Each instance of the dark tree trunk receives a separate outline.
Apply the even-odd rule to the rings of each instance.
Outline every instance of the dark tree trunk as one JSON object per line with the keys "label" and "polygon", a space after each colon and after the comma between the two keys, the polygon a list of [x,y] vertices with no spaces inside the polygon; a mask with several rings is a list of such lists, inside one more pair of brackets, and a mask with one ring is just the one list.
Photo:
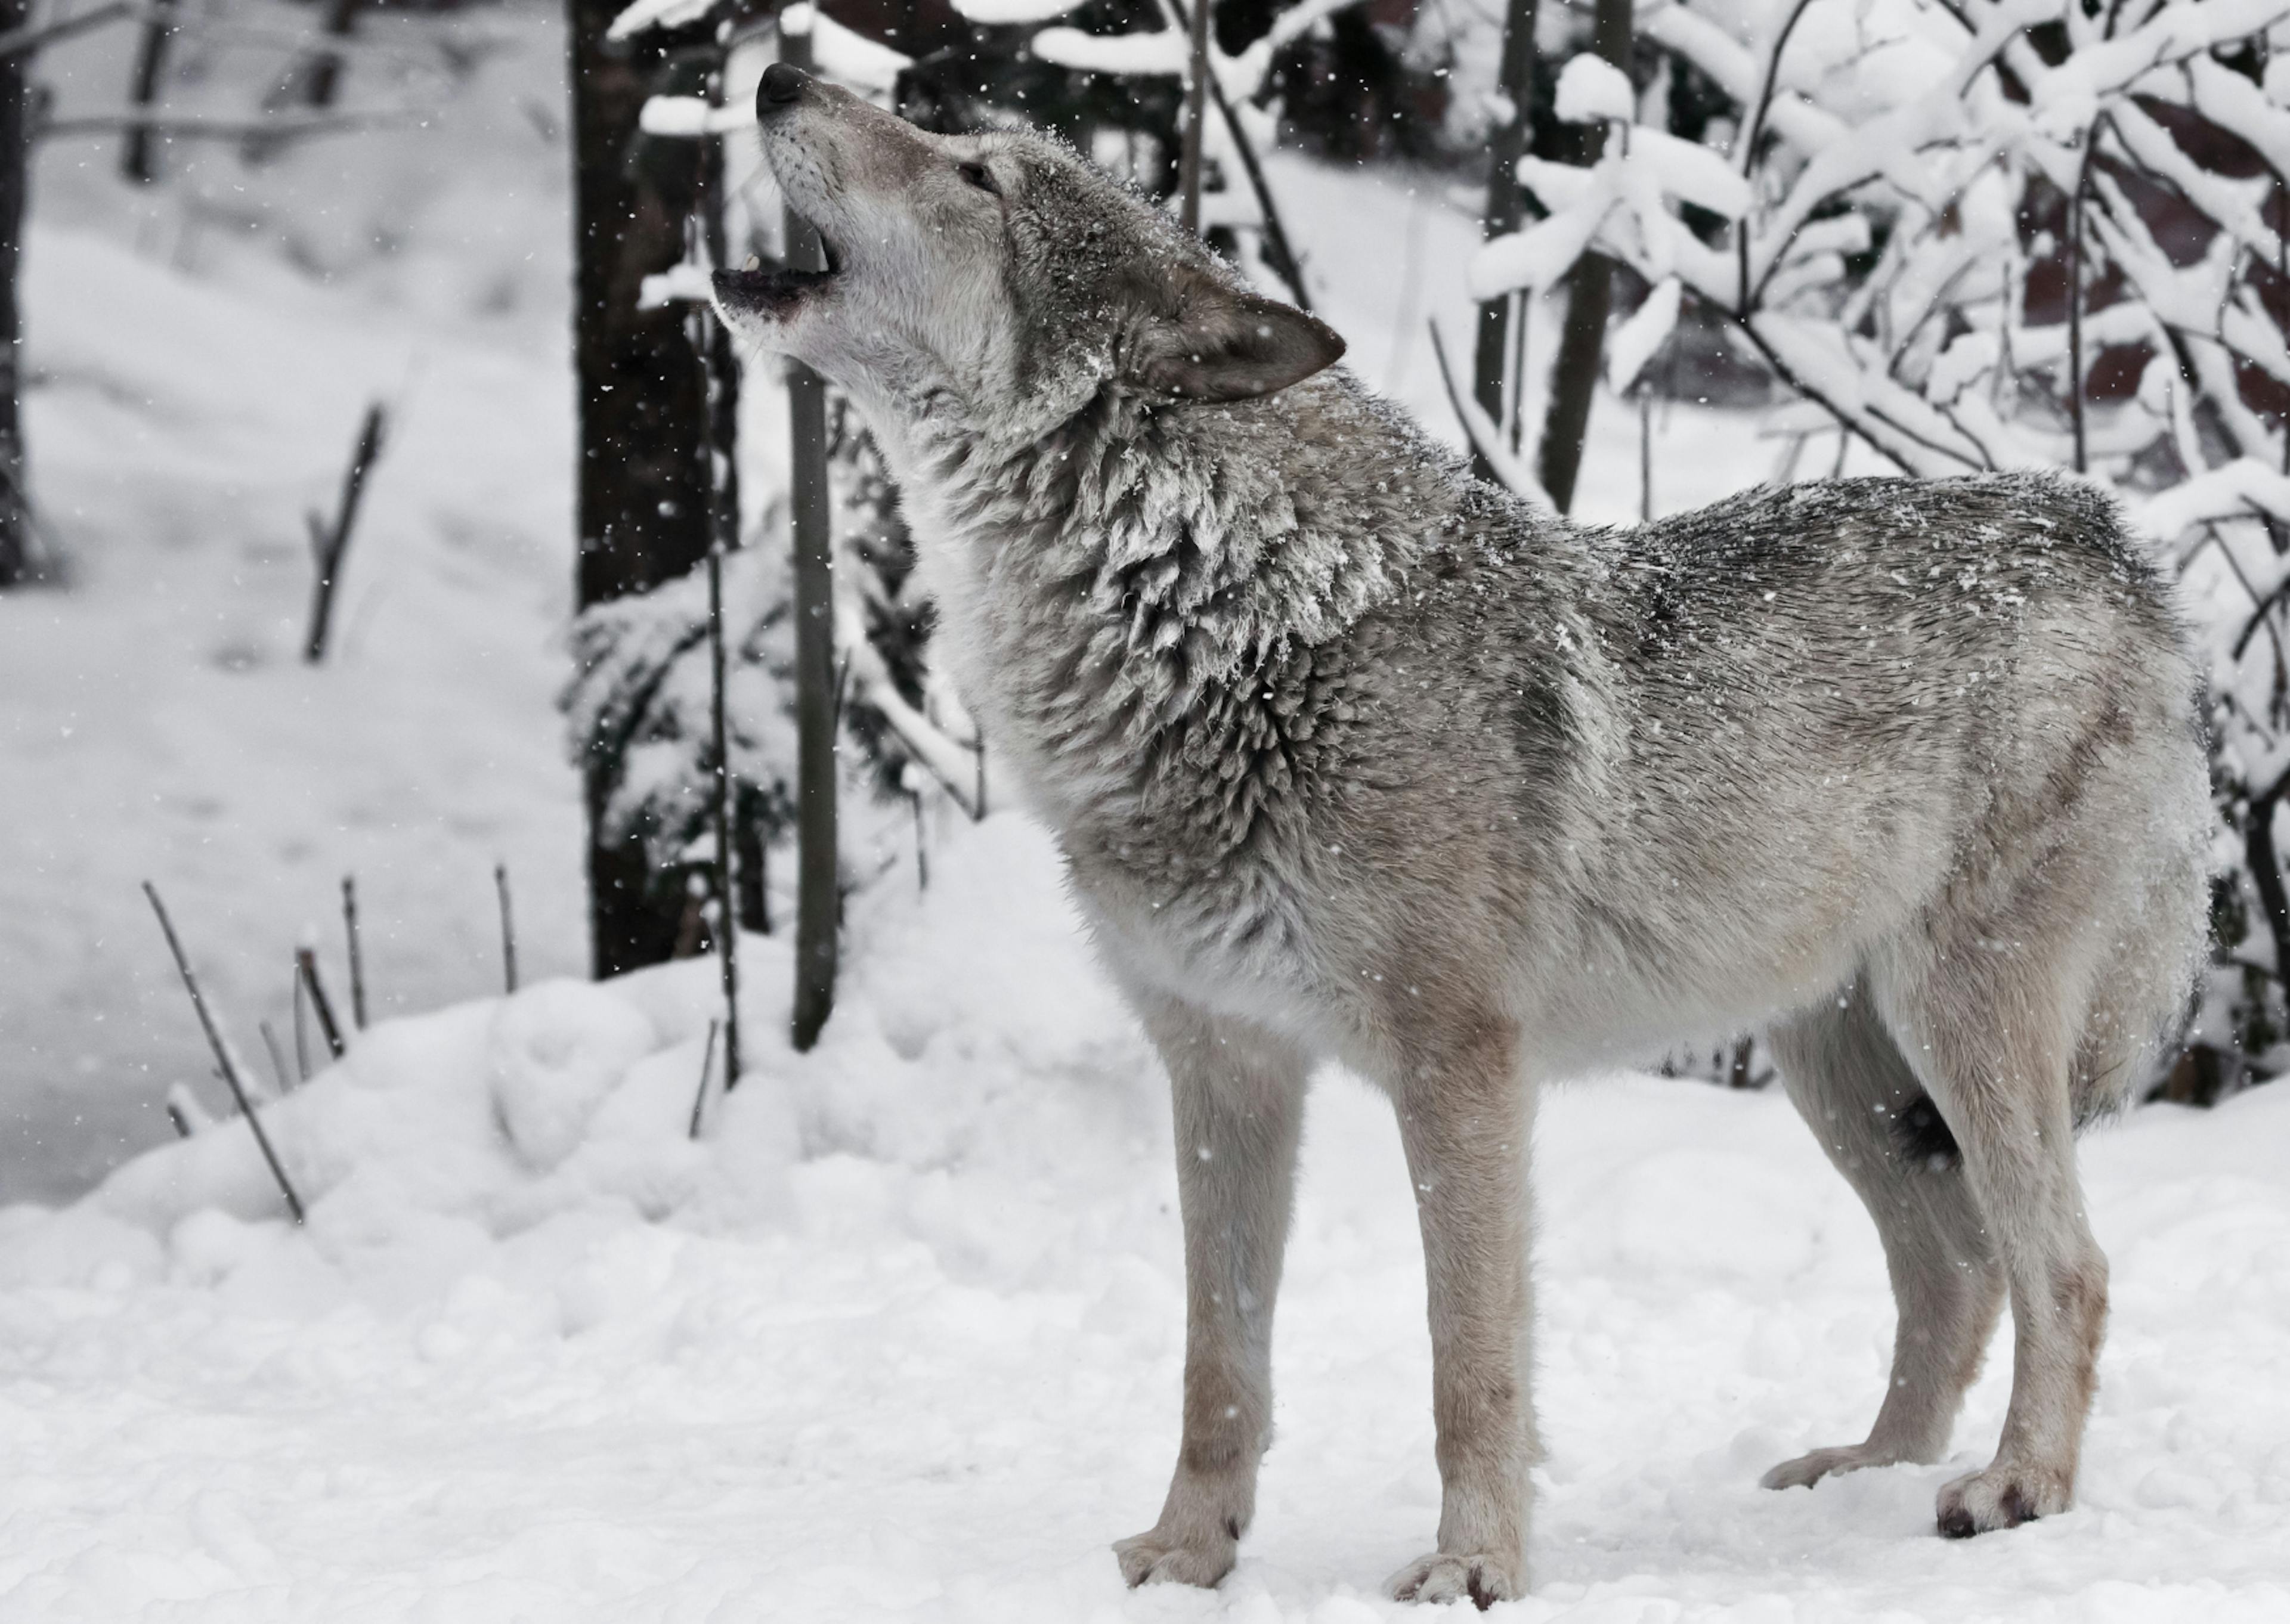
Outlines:
{"label": "dark tree trunk", "polygon": [[[1516,231],[1523,221],[1525,199],[1517,177],[1517,162],[1526,152],[1530,128],[1537,0],[1508,0],[1498,86],[1512,105],[1512,116],[1493,136],[1482,236],[1489,240]],[[1491,423],[1502,423],[1505,375],[1510,349],[1509,315],[1512,300],[1506,295],[1479,306],[1474,358],[1474,395]],[[1482,452],[1474,448],[1474,473],[1492,482],[1495,476]]]}
{"label": "dark tree trunk", "polygon": [[[1603,257],[1588,252],[1580,259],[1568,276],[1568,308],[1553,376],[1552,392],[1541,445],[1538,476],[1559,512],[1569,512],[1579,471],[1611,304],[1610,266]],[[1598,56],[1628,73],[1633,25],[1630,0],[1597,0],[1592,47]],[[1595,162],[1603,145],[1603,131],[1591,131],[1585,159]]]}
{"label": "dark tree trunk", "polygon": [[[684,216],[630,163],[630,148],[650,81],[650,54],[605,40],[619,0],[572,0],[569,6],[575,245],[574,337],[578,413],[578,603],[581,607],[651,588],[700,564],[711,541],[708,400],[677,308],[637,309],[642,278],[669,269],[683,257]],[[684,900],[677,888],[652,873],[640,842],[609,842],[599,833],[604,798],[610,789],[609,764],[591,763],[586,773],[593,968],[599,976],[666,960],[674,950]]]}
{"label": "dark tree trunk", "polygon": [[[28,70],[32,53],[17,52],[0,59],[0,588],[20,582],[32,574],[34,561],[20,412],[21,329],[18,294],[21,236],[29,178]],[[0,32],[25,27],[29,16],[28,0],[0,0]]]}
{"label": "dark tree trunk", "polygon": [[2290,985],[2290,894],[2286,888],[2273,834],[2273,825],[2279,801],[2272,793],[2252,800],[2245,819],[2245,864],[2256,892],[2262,916],[2274,950],[2276,975]]}

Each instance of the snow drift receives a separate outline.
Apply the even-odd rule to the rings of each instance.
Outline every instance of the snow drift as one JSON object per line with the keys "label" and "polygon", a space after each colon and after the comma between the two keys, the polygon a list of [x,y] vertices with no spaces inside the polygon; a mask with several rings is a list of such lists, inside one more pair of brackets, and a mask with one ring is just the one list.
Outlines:
{"label": "snow drift", "polygon": [[[749,1076],[687,1137],[715,972],[687,963],[593,987],[560,981],[371,1028],[345,1061],[265,1113],[311,1215],[292,1229],[244,1129],[228,1124],[130,1163],[76,1206],[0,1213],[0,1620],[1306,1620],[1332,1624],[1402,1616],[1375,1587],[1429,1535],[1437,1513],[1420,1253],[1389,1109],[1341,1076],[1317,1086],[1276,1355],[1279,1432],[1239,1568],[1217,1594],[1123,1591],[1107,1543],[1150,1522],[1173,1448],[1182,1339],[1181,1266],[1158,1068],[1089,960],[1041,834],[1000,817],[942,844],[926,895],[885,881],[853,901],[850,979],[821,1048],[798,1060],[782,1044],[787,964],[776,940],[748,939]],[[1930,1507],[1938,1483],[1986,1457],[2006,1396],[2000,1368],[1974,1388],[1950,1463],[1866,1473],[1783,1495],[1754,1487],[1765,1465],[1864,1429],[1885,1372],[1892,1316],[1873,1230],[1782,1100],[1653,1079],[1619,1079],[1557,1094],[1540,1137],[1542,1407],[1549,1446],[1525,1620],[2252,1620],[2290,1613],[2290,1090],[2257,1090],[2208,1115],[2150,1108],[2086,1146],[2096,1225],[2115,1261],[2115,1318],[2075,1513],[1962,1545],[1936,1538]]]}

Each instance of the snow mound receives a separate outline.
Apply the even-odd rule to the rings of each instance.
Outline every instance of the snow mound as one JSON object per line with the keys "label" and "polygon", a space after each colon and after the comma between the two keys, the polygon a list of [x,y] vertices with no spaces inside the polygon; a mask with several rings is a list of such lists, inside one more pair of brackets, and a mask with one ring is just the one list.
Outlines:
{"label": "snow mound", "polygon": [[[0,1620],[1035,1620],[1214,1619],[1333,1624],[1424,1616],[1381,1599],[1380,1579],[1430,1542],[1437,1514],[1420,1247],[1389,1107],[1341,1076],[1316,1088],[1275,1353],[1277,1435],[1239,1566],[1217,1595],[1124,1591],[1106,1543],[1149,1522],[1173,1457],[1184,1345],[1181,1245],[1158,1068],[1090,961],[1045,836],[1005,816],[941,842],[925,895],[887,879],[853,899],[842,1001],[817,1051],[787,1051],[784,944],[746,940],[748,1076],[687,1137],[716,983],[712,964],[685,963],[594,986],[559,981],[369,1028],[341,1063],[265,1112],[310,1217],[292,1228],[243,1128],[229,1123],[141,1156],[74,1207],[0,1212]],[[2290,1088],[2255,1090],[2209,1115],[2151,1108],[2085,1147],[2094,1220],[2115,1262],[2112,1327],[2074,1513],[1959,1546],[1934,1534],[1933,1493],[1992,1448],[2007,1395],[2007,1340],[1969,1397],[1952,1460],[1770,1494],[1754,1482],[1777,1459],[1862,1432],[1885,1379],[1892,1309],[1871,1227],[1780,1096],[1626,1077],[1553,1094],[1539,1127],[1540,1401],[1549,1445],[1533,1546],[1536,1593],[1501,1616],[1549,1620],[2262,1620],[2290,1615]]]}
{"label": "snow mound", "polygon": [[[750,1218],[772,1205],[797,1158],[839,1151],[942,1158],[967,1134],[1000,1062],[1024,1075],[1074,1074],[1110,1044],[1134,1078],[1144,1059],[1109,989],[1099,981],[1054,885],[1011,891],[1001,876],[1051,866],[1041,835],[1007,817],[966,833],[934,871],[923,907],[895,884],[870,896],[852,950],[855,969],[819,1051],[800,1059],[787,1049],[789,952],[784,937],[742,940],[744,1074],[738,1089],[724,1093],[717,1052],[697,1140],[689,1132],[720,997],[716,961],[687,961],[597,984],[560,980],[369,1028],[339,1063],[264,1111],[264,1123],[309,1214],[308,1243],[317,1259],[346,1266],[354,1290],[358,1252],[404,1219],[416,1252],[431,1220],[467,1223],[495,1241],[571,1212],[710,1223],[733,1212]],[[283,1201],[244,1125],[229,1121],[121,1166],[83,1205],[162,1240],[204,1212],[255,1224],[277,1218]]]}

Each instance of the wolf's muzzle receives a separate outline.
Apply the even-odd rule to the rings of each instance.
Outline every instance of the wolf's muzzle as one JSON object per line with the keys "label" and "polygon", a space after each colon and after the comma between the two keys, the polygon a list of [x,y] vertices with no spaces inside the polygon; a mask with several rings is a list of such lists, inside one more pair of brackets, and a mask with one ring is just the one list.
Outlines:
{"label": "wolf's muzzle", "polygon": [[785,62],[774,62],[765,68],[757,89],[756,107],[758,122],[768,122],[790,109],[798,102],[812,82],[810,76]]}

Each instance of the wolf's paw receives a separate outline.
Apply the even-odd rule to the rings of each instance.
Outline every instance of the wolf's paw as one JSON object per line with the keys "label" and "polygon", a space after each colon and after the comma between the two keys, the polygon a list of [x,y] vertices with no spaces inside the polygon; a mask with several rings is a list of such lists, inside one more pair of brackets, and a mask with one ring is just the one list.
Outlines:
{"label": "wolf's paw", "polygon": [[1435,1553],[1412,1562],[1391,1577],[1386,1588],[1394,1599],[1402,1602],[1447,1603],[1468,1598],[1483,1612],[1498,1601],[1515,1599],[1525,1593],[1523,1564],[1492,1555],[1460,1555]]}
{"label": "wolf's paw", "polygon": [[1117,1541],[1113,1548],[1125,1580],[1132,1588],[1149,1583],[1179,1583],[1213,1588],[1236,1564],[1237,1538],[1219,1535],[1202,1540],[1187,1540],[1157,1528]]}
{"label": "wolf's paw", "polygon": [[1894,1465],[1907,1458],[1899,1452],[1866,1444],[1819,1449],[1772,1468],[1759,1480],[1762,1487],[1771,1490],[1813,1486],[1820,1478],[1868,1468]]}
{"label": "wolf's paw", "polygon": [[2072,1503],[2071,1486],[2061,1472],[2037,1468],[1998,1464],[1944,1485],[1936,1499],[1939,1532],[1951,1539],[1969,1538],[1978,1533],[2006,1528],[2067,1510]]}

